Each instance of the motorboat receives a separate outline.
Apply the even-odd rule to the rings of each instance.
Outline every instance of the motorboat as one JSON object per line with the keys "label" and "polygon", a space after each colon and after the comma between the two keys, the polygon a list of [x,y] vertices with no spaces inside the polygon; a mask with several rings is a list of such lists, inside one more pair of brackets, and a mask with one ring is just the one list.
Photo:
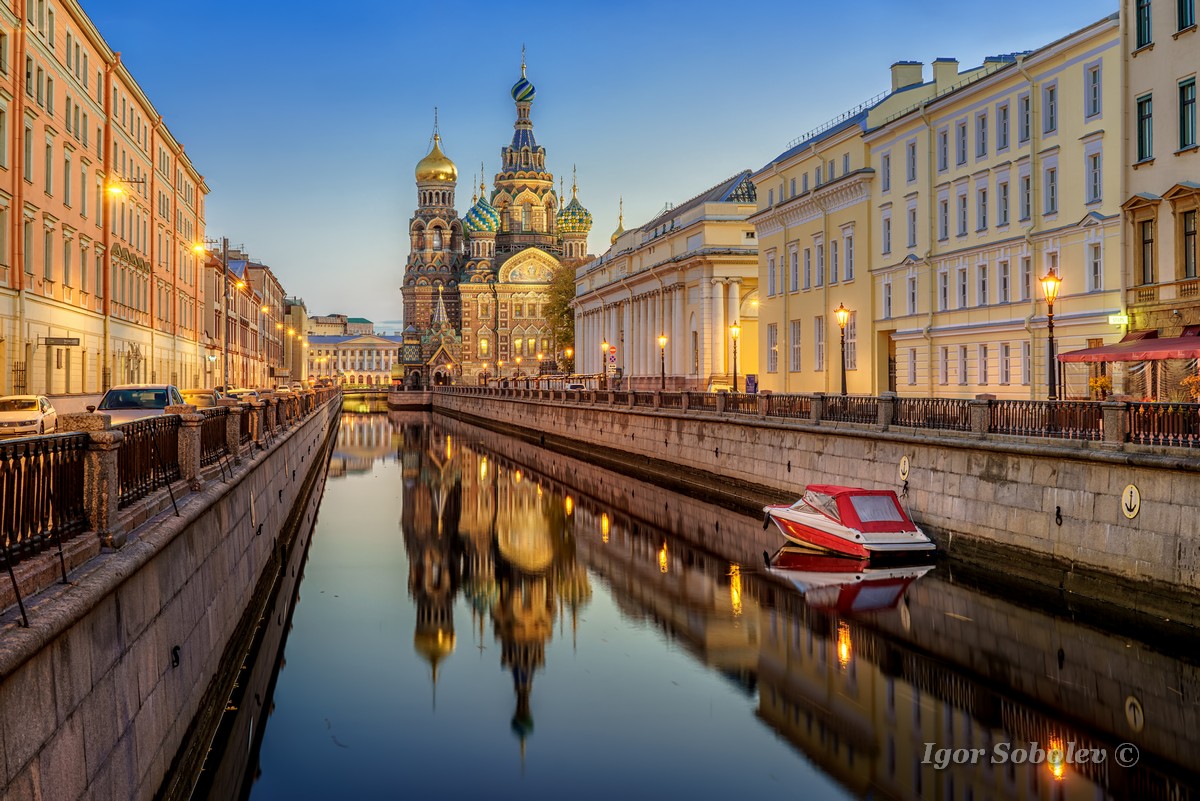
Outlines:
{"label": "motorboat", "polygon": [[871,490],[853,487],[814,484],[807,486],[802,497],[792,505],[769,505],[764,507],[764,529],[773,522],[787,540],[801,546],[846,556],[865,558],[888,555],[909,555],[935,551],[935,545],[907,515],[892,490]]}
{"label": "motorboat", "polygon": [[868,559],[859,559],[819,552],[789,544],[783,546],[773,557],[764,552],[769,571],[793,584],[803,595],[808,606],[843,613],[883,610],[895,607],[910,584],[933,569],[934,565],[929,561],[918,563],[894,565],[881,565]]}

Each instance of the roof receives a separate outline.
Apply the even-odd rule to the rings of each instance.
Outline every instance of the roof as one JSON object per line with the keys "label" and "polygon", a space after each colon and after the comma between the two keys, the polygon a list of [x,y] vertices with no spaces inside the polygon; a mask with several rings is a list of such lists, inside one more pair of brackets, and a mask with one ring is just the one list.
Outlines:
{"label": "roof", "polygon": [[350,341],[372,338],[399,344],[403,343],[403,337],[396,335],[364,334],[350,334],[346,335],[308,335],[307,339],[311,346],[320,345],[334,345],[343,344]]}
{"label": "roof", "polygon": [[1062,362],[1111,362],[1156,361],[1170,359],[1193,359],[1200,358],[1200,336],[1186,335],[1177,337],[1161,338],[1150,336],[1135,338],[1126,337],[1124,341],[1108,345],[1077,350],[1059,354],[1058,359]]}
{"label": "roof", "polygon": [[228,270],[240,278],[244,277],[248,262],[245,260],[230,260],[228,263]]}
{"label": "roof", "polygon": [[346,323],[369,324],[373,322],[365,318],[359,317],[350,317],[346,319]]}
{"label": "roof", "polygon": [[753,183],[749,179],[752,171],[746,169],[678,205],[666,210],[640,227],[641,229],[652,228],[665,221],[679,216],[703,204],[713,202],[738,202],[753,203],[757,199]]}

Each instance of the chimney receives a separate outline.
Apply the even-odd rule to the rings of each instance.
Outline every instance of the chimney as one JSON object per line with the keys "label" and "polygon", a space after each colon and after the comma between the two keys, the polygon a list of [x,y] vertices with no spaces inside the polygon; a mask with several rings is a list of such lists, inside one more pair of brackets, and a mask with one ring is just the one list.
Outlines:
{"label": "chimney", "polygon": [[891,64],[891,91],[896,91],[922,83],[923,62],[899,61]]}
{"label": "chimney", "polygon": [[959,63],[957,59],[947,58],[938,58],[933,63],[933,68],[935,88],[935,92],[940,94],[948,89],[958,81],[958,69]]}

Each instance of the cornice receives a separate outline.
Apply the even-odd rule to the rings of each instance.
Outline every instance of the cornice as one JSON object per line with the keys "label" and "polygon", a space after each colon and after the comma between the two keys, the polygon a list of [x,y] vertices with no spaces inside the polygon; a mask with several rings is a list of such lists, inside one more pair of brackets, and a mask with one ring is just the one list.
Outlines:
{"label": "cornice", "polygon": [[874,175],[874,170],[861,170],[850,175],[846,180],[823,186],[805,195],[799,196],[750,218],[758,231],[760,238],[781,232],[784,228],[807,223],[824,215],[870,200],[870,182]]}

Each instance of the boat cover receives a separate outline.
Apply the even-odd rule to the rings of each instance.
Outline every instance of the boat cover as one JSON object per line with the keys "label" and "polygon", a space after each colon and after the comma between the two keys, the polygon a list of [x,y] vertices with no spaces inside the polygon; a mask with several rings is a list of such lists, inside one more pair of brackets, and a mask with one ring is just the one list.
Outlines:
{"label": "boat cover", "polygon": [[836,522],[858,531],[871,533],[913,531],[916,527],[901,507],[894,492],[890,490],[873,490],[833,485],[809,485],[801,502],[820,512]]}

